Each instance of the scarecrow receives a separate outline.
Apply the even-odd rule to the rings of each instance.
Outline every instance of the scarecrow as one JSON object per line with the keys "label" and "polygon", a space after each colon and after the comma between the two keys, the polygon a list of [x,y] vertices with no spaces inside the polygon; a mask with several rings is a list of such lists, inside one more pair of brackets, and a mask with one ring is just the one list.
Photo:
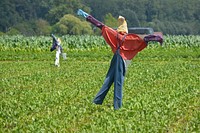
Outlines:
{"label": "scarecrow", "polygon": [[128,30],[126,21],[124,17],[123,16],[119,16],[118,20],[119,24],[119,27],[115,30],[105,25],[101,22],[96,19],[92,16],[83,11],[83,10],[79,9],[77,13],[78,15],[82,16],[87,19],[86,20],[94,25],[100,29],[105,40],[111,48],[114,54],[110,64],[110,66],[105,79],[103,85],[100,90],[95,97],[93,101],[96,104],[102,104],[112,84],[114,83],[114,109],[116,110],[122,107],[122,91],[124,80],[124,79],[128,64],[129,64],[131,59],[134,58],[135,55],[142,50],[147,47],[149,41],[156,41],[162,44],[163,40],[161,36],[151,35],[144,36],[140,36],[135,34],[128,34]]}
{"label": "scarecrow", "polygon": [[66,53],[63,53],[63,50],[61,44],[61,39],[60,38],[56,38],[53,34],[51,35],[53,39],[53,43],[51,49],[50,50],[51,52],[55,50],[56,50],[56,51],[55,66],[59,67],[60,65],[59,61],[60,59],[60,54],[62,54],[64,59],[66,59]]}

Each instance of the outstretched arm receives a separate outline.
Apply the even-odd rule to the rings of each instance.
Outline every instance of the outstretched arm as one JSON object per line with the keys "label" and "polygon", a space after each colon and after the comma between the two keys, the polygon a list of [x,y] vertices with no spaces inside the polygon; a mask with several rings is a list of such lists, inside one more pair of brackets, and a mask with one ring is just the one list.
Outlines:
{"label": "outstretched arm", "polygon": [[51,35],[53,39],[53,43],[55,41],[56,42],[57,41],[56,37],[52,34]]}
{"label": "outstretched arm", "polygon": [[85,18],[86,18],[87,22],[88,21],[97,27],[101,29],[103,29],[101,28],[105,25],[104,24],[96,19],[92,16],[80,9],[77,11],[77,15],[81,16]]}
{"label": "outstretched arm", "polygon": [[50,50],[51,52],[56,49],[56,47],[58,43],[57,39],[56,38],[52,33],[51,35],[53,39],[53,41],[52,46]]}

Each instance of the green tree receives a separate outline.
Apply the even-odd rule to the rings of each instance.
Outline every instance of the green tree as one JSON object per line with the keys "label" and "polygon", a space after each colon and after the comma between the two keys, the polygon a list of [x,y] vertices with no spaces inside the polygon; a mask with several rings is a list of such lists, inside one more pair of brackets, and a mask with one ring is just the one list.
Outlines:
{"label": "green tree", "polygon": [[35,21],[35,33],[38,35],[49,35],[51,32],[51,27],[47,21],[42,19],[39,19]]}
{"label": "green tree", "polygon": [[[31,36],[36,34],[34,28],[32,28],[36,25],[35,24],[34,20],[28,20],[30,21],[25,21],[21,23],[19,23],[16,25],[10,28],[10,29],[14,29],[13,28],[17,30],[19,33],[20,31],[20,34],[24,35]],[[8,32],[9,34],[9,31]]]}
{"label": "green tree", "polygon": [[114,18],[111,13],[109,13],[105,15],[104,19],[104,23],[108,26],[115,28],[117,27],[118,22],[117,18]]}
{"label": "green tree", "polygon": [[[120,0],[108,0],[104,1],[94,0],[0,0],[0,31],[5,33],[11,32],[15,33],[14,30],[15,29],[23,34],[47,34],[49,31],[43,31],[49,29],[49,25],[55,25],[66,14],[71,14],[75,16],[78,8],[80,8],[92,15],[96,18],[101,21],[109,20],[109,18],[105,18],[109,12],[115,19],[120,15],[125,17],[129,26],[146,26],[150,25],[157,29],[162,29],[162,32],[169,34],[199,34],[200,12],[200,0],[190,0],[189,2],[184,0]],[[42,31],[38,31],[37,27],[42,28],[36,24],[42,22],[39,19],[45,20],[41,23],[45,23],[47,22],[47,27],[43,25],[42,27],[45,27]],[[24,27],[19,25],[25,24]],[[110,22],[105,22],[109,25]],[[77,30],[75,27],[73,31]]]}
{"label": "green tree", "polygon": [[4,35],[6,34],[0,31],[0,36]]}
{"label": "green tree", "polygon": [[90,9],[82,4],[81,0],[57,0],[55,1],[49,1],[49,5],[52,5],[49,7],[51,7],[46,15],[46,19],[51,23],[49,24],[54,24],[60,20],[65,14],[70,14],[75,15],[78,8],[81,8],[85,10],[86,11],[90,11]]}
{"label": "green tree", "polygon": [[85,21],[82,21],[78,18],[70,14],[66,14],[68,15],[64,15],[60,20],[60,21],[53,26],[53,32],[55,33],[64,35],[65,34],[76,35],[76,34],[80,35],[85,34],[92,34],[93,32],[91,27],[89,23]]}
{"label": "green tree", "polygon": [[5,33],[8,35],[17,35],[21,34],[21,32],[15,28],[11,28]]}
{"label": "green tree", "polygon": [[0,31],[7,32],[11,26],[15,25],[17,23],[22,20],[19,15],[15,10],[15,5],[12,1],[11,3],[11,0],[1,0],[0,3],[0,17],[1,15],[0,20]]}
{"label": "green tree", "polygon": [[125,17],[127,21],[128,27],[139,27],[140,26],[140,22],[137,16],[138,16],[133,10],[127,9],[123,9],[125,10],[120,11],[120,14]]}

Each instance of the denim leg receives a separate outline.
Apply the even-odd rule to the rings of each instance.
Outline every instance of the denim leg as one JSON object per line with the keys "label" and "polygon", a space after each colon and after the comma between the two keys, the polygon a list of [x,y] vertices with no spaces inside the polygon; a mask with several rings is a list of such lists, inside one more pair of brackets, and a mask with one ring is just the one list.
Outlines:
{"label": "denim leg", "polygon": [[110,67],[107,73],[106,77],[104,81],[104,83],[102,87],[95,97],[93,101],[95,104],[102,104],[104,99],[108,92],[111,86],[114,81],[115,67],[116,63],[115,65],[116,56],[114,55],[111,62]]}
{"label": "denim leg", "polygon": [[123,95],[122,90],[124,81],[125,73],[125,65],[123,60],[121,56],[118,53],[116,64],[116,66],[114,80],[114,109],[119,109],[122,105],[122,99]]}

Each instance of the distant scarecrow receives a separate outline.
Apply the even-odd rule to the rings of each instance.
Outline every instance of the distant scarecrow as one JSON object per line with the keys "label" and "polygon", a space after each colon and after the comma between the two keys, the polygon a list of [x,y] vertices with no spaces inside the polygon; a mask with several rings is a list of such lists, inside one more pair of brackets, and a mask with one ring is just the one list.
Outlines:
{"label": "distant scarecrow", "polygon": [[86,20],[94,25],[100,29],[105,40],[110,46],[114,55],[111,61],[110,67],[108,71],[102,87],[95,97],[93,101],[96,104],[102,104],[104,99],[106,96],[112,84],[114,83],[114,108],[115,110],[119,109],[122,105],[122,91],[126,69],[130,61],[135,55],[146,47],[149,41],[156,41],[162,44],[163,40],[161,36],[155,35],[140,36],[135,34],[128,34],[128,30],[126,21],[124,17],[123,16],[119,16],[118,20],[119,24],[119,27],[115,30],[107,26],[101,22],[95,19],[94,17],[79,9],[77,13],[78,15],[82,16],[87,19]]}
{"label": "distant scarecrow", "polygon": [[[62,52],[64,51],[63,50],[61,44],[61,39],[60,38],[56,38],[52,33],[51,37],[52,35],[53,41],[52,46],[50,50],[51,52],[55,50],[56,50],[56,51],[55,66],[59,67],[60,65],[60,61],[59,63],[60,59],[60,54],[66,54]],[[66,57],[63,56],[64,60]]]}

